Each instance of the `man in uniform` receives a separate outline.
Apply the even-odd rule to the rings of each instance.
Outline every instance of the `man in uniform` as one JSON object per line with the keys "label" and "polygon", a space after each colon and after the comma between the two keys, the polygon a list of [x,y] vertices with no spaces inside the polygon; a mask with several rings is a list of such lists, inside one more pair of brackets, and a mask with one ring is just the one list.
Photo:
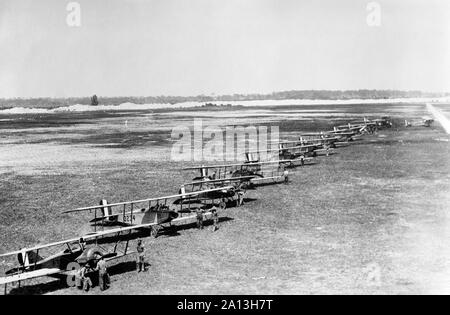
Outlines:
{"label": "man in uniform", "polygon": [[239,191],[237,192],[238,196],[238,205],[239,207],[243,205],[244,205],[244,193],[245,195],[244,191]]}
{"label": "man in uniform", "polygon": [[329,145],[325,145],[326,155],[328,157],[330,152],[330,148]]}
{"label": "man in uniform", "polygon": [[138,240],[137,247],[138,258],[137,259],[137,268],[138,272],[145,271],[146,271],[145,262],[145,249],[142,243],[142,240]]}
{"label": "man in uniform", "polygon": [[217,210],[216,208],[213,208],[211,212],[212,212],[212,216],[213,224],[212,230],[213,232],[217,230],[218,230],[218,224],[219,220]]}
{"label": "man in uniform", "polygon": [[89,264],[87,264],[81,268],[81,277],[84,291],[88,292],[89,290],[93,285],[92,281],[89,274],[92,270]]}
{"label": "man in uniform", "polygon": [[305,163],[304,158],[304,157],[302,154],[300,157],[300,162],[302,167],[303,167]]}
{"label": "man in uniform", "polygon": [[288,174],[289,176],[289,172],[288,170],[284,170],[283,175],[284,175],[284,179],[285,183],[288,183],[289,182],[289,178]]}
{"label": "man in uniform", "polygon": [[86,247],[86,243],[84,239],[85,238],[80,238],[79,243],[79,244],[81,251],[84,251]]}
{"label": "man in uniform", "polygon": [[99,281],[99,286],[101,291],[108,289],[110,284],[110,279],[109,275],[107,271],[107,267],[106,262],[103,258],[99,258],[101,259],[98,261],[96,270],[98,271]]}
{"label": "man in uniform", "polygon": [[197,209],[196,213],[197,225],[198,229],[203,229],[203,211],[201,209]]}

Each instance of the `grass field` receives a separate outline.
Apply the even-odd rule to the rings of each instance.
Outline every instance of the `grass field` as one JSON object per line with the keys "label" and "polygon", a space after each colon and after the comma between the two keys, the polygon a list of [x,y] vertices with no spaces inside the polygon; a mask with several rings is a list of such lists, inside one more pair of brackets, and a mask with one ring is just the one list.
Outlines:
{"label": "grass field", "polygon": [[[409,119],[423,115],[423,106],[381,105],[377,107],[351,106],[338,108],[339,116],[333,114],[294,119],[235,116],[217,118],[225,124],[240,122],[244,124],[262,120],[262,124],[278,124],[283,136],[289,137],[299,131],[322,130],[334,125],[367,115],[392,115],[397,125],[339,150],[335,155],[319,158],[317,165],[294,169],[288,184],[261,187],[248,192],[246,204],[240,208],[230,208],[223,212],[219,230],[213,233],[208,229],[200,231],[189,225],[174,235],[162,235],[156,239],[146,238],[147,257],[151,265],[147,273],[137,274],[131,257],[112,269],[112,288],[103,294],[369,294],[381,293],[396,294],[450,293],[450,218],[448,213],[450,182],[449,139],[439,127],[404,129],[401,124],[404,117]],[[2,128],[1,178],[0,183],[0,251],[4,252],[28,245],[53,241],[74,236],[84,231],[89,215],[59,215],[63,209],[95,204],[103,198],[113,202],[175,193],[180,184],[190,180],[193,174],[180,172],[178,163],[169,160],[170,146],[167,135],[170,126],[164,125],[165,119],[173,124],[191,121],[188,114],[172,114],[165,118],[163,112],[151,121],[155,124],[148,130],[137,124],[135,113],[87,117],[81,116],[42,118],[31,117],[21,124],[16,116]],[[28,286],[12,293],[82,294],[74,289],[61,287],[55,281],[30,281]],[[111,124],[126,118],[133,129],[122,133],[121,124]],[[8,267],[8,261],[1,261],[4,270]],[[96,288],[88,294],[100,294]]]}

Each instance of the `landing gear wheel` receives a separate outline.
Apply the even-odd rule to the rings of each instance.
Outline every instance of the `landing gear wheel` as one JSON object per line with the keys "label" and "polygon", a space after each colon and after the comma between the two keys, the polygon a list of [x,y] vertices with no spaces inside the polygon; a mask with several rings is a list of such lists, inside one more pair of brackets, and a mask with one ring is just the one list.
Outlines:
{"label": "landing gear wheel", "polygon": [[220,210],[225,210],[226,208],[226,202],[225,201],[221,201],[218,206]]}

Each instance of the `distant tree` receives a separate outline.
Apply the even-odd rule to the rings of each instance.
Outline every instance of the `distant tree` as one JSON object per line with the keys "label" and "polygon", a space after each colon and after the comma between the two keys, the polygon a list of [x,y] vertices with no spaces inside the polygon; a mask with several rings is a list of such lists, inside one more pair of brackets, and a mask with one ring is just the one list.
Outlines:
{"label": "distant tree", "polygon": [[91,98],[91,105],[95,106],[98,105],[98,99],[96,95],[94,94]]}

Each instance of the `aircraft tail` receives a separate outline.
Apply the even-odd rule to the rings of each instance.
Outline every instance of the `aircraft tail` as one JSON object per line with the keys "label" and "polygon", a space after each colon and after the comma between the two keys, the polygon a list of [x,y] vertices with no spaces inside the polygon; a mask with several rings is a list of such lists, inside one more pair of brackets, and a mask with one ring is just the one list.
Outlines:
{"label": "aircraft tail", "polygon": [[112,222],[112,221],[116,221],[118,217],[117,215],[113,215],[112,211],[112,207],[106,205],[108,204],[106,199],[102,199],[100,202],[100,206],[105,206],[101,208],[103,218],[98,218],[101,220],[105,218],[109,221]]}
{"label": "aircraft tail", "polygon": [[40,256],[37,251],[23,251],[17,255],[18,260],[20,265],[27,266],[38,262],[44,259]]}
{"label": "aircraft tail", "polygon": [[[185,195],[186,193],[186,189],[184,185],[183,184],[180,188],[178,193],[181,195]],[[184,199],[185,197],[183,196],[182,198]]]}

